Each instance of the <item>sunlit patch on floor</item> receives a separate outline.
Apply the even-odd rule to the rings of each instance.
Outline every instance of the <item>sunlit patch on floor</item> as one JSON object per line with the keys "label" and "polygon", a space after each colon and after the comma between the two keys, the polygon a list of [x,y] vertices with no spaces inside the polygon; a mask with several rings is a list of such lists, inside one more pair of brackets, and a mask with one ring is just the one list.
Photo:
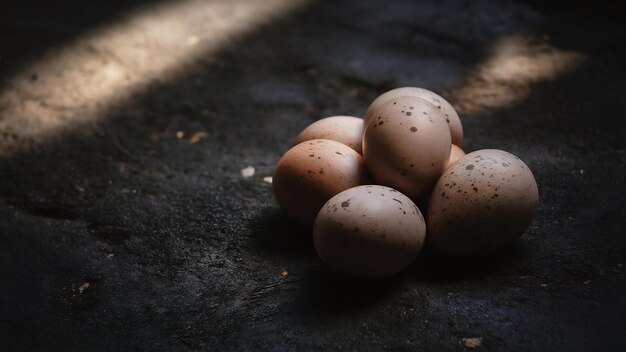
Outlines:
{"label": "sunlit patch on floor", "polygon": [[9,154],[26,146],[40,143],[69,129],[85,127],[97,122],[106,115],[106,110],[113,104],[122,102],[136,93],[148,88],[155,82],[163,82],[177,77],[193,67],[210,61],[212,57],[239,37],[252,31],[258,27],[305,5],[310,0],[238,0],[224,1],[187,0],[164,3],[140,9],[103,28],[97,28],[60,48],[53,48],[39,60],[16,74],[0,88],[0,155]]}
{"label": "sunlit patch on floor", "polygon": [[505,107],[522,101],[530,94],[532,85],[542,81],[552,80],[576,68],[584,61],[585,57],[578,52],[561,50],[550,45],[549,38],[545,36],[540,38],[518,35],[513,35],[502,38],[494,43],[487,59],[477,67],[476,71],[462,82],[459,86],[447,94],[457,110],[462,113],[480,113]]}

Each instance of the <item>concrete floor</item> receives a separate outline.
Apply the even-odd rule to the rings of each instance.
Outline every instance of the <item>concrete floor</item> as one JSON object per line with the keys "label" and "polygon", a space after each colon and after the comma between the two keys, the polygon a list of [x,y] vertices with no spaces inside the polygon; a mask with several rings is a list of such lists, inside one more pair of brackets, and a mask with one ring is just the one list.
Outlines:
{"label": "concrete floor", "polygon": [[[3,350],[182,350],[519,350],[622,351],[626,327],[625,146],[626,32],[615,10],[602,3],[541,6],[538,2],[502,1],[268,1],[143,1],[78,4],[64,0],[53,6],[26,0],[0,5],[0,344]],[[339,114],[361,116],[371,100],[384,91],[399,86],[421,86],[445,95],[458,108],[465,130],[466,151],[497,147],[516,154],[532,168],[539,186],[540,206],[534,222],[513,248],[476,262],[454,263],[425,253],[408,271],[387,280],[360,282],[334,275],[317,260],[308,231],[286,218],[272,199],[271,185],[264,180],[298,131],[319,118]],[[254,176],[243,179],[241,168],[254,166]]]}

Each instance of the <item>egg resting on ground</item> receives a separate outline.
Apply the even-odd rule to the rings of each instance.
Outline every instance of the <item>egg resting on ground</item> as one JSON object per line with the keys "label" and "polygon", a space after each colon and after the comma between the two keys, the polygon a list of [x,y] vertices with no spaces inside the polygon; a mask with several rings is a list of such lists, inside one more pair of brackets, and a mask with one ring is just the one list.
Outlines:
{"label": "egg resting on ground", "polygon": [[432,104],[441,111],[443,116],[448,124],[450,130],[452,143],[460,147],[463,147],[463,128],[459,117],[456,111],[448,101],[439,95],[429,90],[416,87],[404,87],[394,89],[382,94],[373,101],[368,108],[364,116],[365,125],[369,122],[378,109],[388,101],[401,96],[415,96],[426,100]]}
{"label": "egg resting on ground", "polygon": [[338,193],[354,186],[371,183],[371,179],[360,154],[344,144],[331,140],[319,139],[301,143],[288,150],[278,162],[274,171],[272,183],[273,193],[278,204],[291,218],[306,226],[311,227],[317,214],[326,201]]}
{"label": "egg resting on ground", "polygon": [[350,147],[362,155],[362,141],[364,128],[363,119],[356,117],[339,115],[321,119],[313,123],[304,129],[295,139],[293,145],[309,140],[318,139],[327,139],[337,141]]}
{"label": "egg resting on ground", "polygon": [[348,189],[336,195],[328,201],[320,211],[315,221],[313,232],[313,239],[316,250],[321,260],[333,270],[346,275],[363,278],[375,278],[393,275],[407,268],[417,257],[422,248],[425,237],[425,222],[419,209],[409,198],[392,188],[376,185],[366,185]]}
{"label": "egg resting on ground", "polygon": [[367,166],[375,181],[379,184],[395,188],[411,198],[418,198],[428,194],[445,168],[449,159],[451,147],[451,139],[449,129],[439,110],[425,100],[417,97],[405,96],[390,100],[378,109],[376,115],[372,116],[366,127],[363,140],[363,155]]}
{"label": "egg resting on ground", "polygon": [[532,173],[526,164],[514,155],[501,150],[487,149],[469,153],[448,168],[438,181],[431,196],[427,212],[428,246],[438,252],[453,256],[470,256],[486,254],[502,249],[510,245],[523,234],[530,224],[536,211],[538,200],[538,191],[536,182]]}

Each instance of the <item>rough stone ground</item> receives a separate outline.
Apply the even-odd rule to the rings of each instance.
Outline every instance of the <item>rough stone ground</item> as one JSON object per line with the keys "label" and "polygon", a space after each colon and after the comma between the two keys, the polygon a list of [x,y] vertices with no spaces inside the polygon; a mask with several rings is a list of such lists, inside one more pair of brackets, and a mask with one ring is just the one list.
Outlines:
{"label": "rough stone ground", "polygon": [[[27,73],[30,83],[16,83],[34,61],[41,67],[59,46],[72,45],[83,33],[115,21],[147,3],[61,1],[54,7],[27,0],[0,4],[0,103],[0,229],[0,345],[3,350],[437,350],[623,350],[626,327],[625,212],[626,30],[615,11],[601,2],[544,6],[531,2],[501,1],[454,2],[312,1],[226,42],[209,60],[200,56],[186,63],[191,69],[155,79],[105,107],[57,105],[49,97],[65,93],[45,85],[52,72]],[[495,147],[517,154],[532,168],[540,188],[540,206],[535,220],[516,246],[487,259],[459,264],[426,254],[405,273],[383,281],[355,282],[331,273],[316,258],[307,229],[296,226],[274,204],[270,184],[263,181],[299,130],[318,118],[336,114],[361,115],[371,100],[385,90],[404,85],[422,86],[444,94],[459,108],[465,129],[467,151]],[[69,125],[51,135],[28,134],[45,120],[20,125],[21,115],[41,111],[28,109],[27,100],[39,102],[51,119],[68,113],[91,122]],[[239,170],[254,165],[256,174],[244,179]],[[98,66],[75,76],[78,81],[98,72]],[[100,59],[107,53],[96,48],[88,54]]]}

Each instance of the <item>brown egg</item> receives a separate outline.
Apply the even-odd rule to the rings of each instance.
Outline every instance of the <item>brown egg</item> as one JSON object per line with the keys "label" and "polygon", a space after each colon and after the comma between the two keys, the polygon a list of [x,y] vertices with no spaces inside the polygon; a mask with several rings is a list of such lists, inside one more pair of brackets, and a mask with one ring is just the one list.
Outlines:
{"label": "brown egg", "polygon": [[529,226],[534,216],[537,207],[538,197],[537,185],[533,175],[526,164],[512,154],[499,150],[488,149],[476,151],[468,154],[449,167],[443,174],[437,183],[430,199],[427,216],[429,248],[444,254],[456,256],[470,256],[490,253],[511,245]]}
{"label": "brown egg", "polygon": [[375,181],[379,184],[395,188],[413,199],[428,194],[445,168],[449,159],[451,146],[451,139],[449,129],[439,110],[425,100],[417,97],[403,96],[391,100],[379,108],[366,127],[363,142],[363,153],[366,164]]}
{"label": "brown egg", "polygon": [[366,125],[380,107],[390,100],[402,96],[415,96],[426,100],[431,103],[442,112],[442,114],[449,126],[452,143],[460,147],[463,147],[463,128],[459,117],[457,113],[450,103],[442,97],[435,93],[426,89],[414,87],[404,87],[391,90],[377,97],[369,106],[364,116],[364,121]]}
{"label": "brown egg", "polygon": [[321,260],[333,270],[346,275],[364,278],[373,278],[393,275],[405,269],[415,260],[422,248],[425,237],[425,222],[419,209],[409,198],[392,188],[375,185],[368,185],[351,188],[336,195],[328,201],[320,211],[315,221],[313,232],[313,239],[316,250]]}
{"label": "brown egg", "polygon": [[338,193],[354,186],[371,183],[371,179],[367,171],[362,156],[348,146],[332,140],[318,139],[301,143],[288,150],[278,162],[274,171],[272,185],[275,198],[280,207],[292,218],[304,225],[311,226],[317,214],[326,201]]}
{"label": "brown egg", "polygon": [[451,146],[451,150],[449,159],[447,164],[446,169],[455,162],[460,159],[464,156],[466,155],[464,151],[456,145],[452,144]]}
{"label": "brown egg", "polygon": [[363,119],[355,117],[339,115],[321,119],[313,123],[304,129],[296,138],[293,145],[309,140],[318,139],[327,139],[337,141],[350,147],[362,155],[362,141],[364,128]]}

